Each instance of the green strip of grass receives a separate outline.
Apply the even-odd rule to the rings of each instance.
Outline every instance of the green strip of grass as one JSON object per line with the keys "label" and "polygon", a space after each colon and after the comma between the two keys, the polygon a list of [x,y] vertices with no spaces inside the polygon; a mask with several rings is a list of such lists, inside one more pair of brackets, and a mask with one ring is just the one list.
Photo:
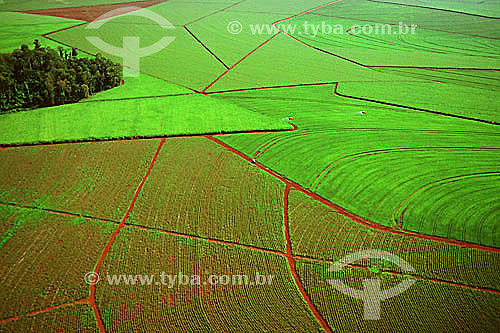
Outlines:
{"label": "green strip of grass", "polygon": [[255,130],[286,129],[291,127],[286,123],[255,113],[225,102],[201,95],[189,95],[158,98],[134,99],[130,100],[80,103],[46,108],[0,116],[0,144],[5,145],[64,142],[119,138],[168,136]]}
{"label": "green strip of grass", "polygon": [[86,100],[93,101],[112,100],[160,96],[191,93],[192,91],[177,85],[168,83],[164,81],[147,75],[142,74],[137,77],[128,77],[124,78],[124,85],[108,90],[99,93]]}
{"label": "green strip of grass", "polygon": [[82,23],[82,21],[72,20],[63,18],[8,12],[0,12],[0,22],[2,22],[2,28],[0,32],[0,53],[6,53],[10,52],[24,44],[32,46],[34,39],[39,39],[42,45],[56,48],[61,45],[55,42],[43,38],[42,35],[47,33],[66,28]]}

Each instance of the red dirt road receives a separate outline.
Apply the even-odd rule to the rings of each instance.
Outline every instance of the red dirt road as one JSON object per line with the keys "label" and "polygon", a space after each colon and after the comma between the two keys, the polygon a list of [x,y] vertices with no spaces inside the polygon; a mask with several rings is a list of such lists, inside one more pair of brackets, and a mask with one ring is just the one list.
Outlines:
{"label": "red dirt road", "polygon": [[[144,185],[148,178],[161,150],[164,143],[165,143],[165,139],[161,139],[160,143],[149,167],[144,177],[138,187],[126,213],[122,219],[119,225],[109,240],[100,257],[94,270],[94,276],[98,276],[100,270],[106,257],[118,235],[120,231],[125,225],[126,220],[127,220]],[[93,309],[98,326],[101,332],[105,332],[104,324],[98,308],[95,301],[95,296],[97,285],[96,283],[92,283],[90,289],[90,293],[89,302]]]}
{"label": "red dirt road", "polygon": [[294,279],[296,285],[302,296],[304,300],[315,317],[323,329],[327,332],[332,332],[328,325],[319,312],[310,298],[302,284],[299,276],[296,269],[296,262],[292,250],[292,244],[290,236],[289,228],[288,207],[288,198],[291,186],[287,184],[284,193],[283,208],[284,230],[285,239],[286,247],[286,255],[288,262],[291,274]]}

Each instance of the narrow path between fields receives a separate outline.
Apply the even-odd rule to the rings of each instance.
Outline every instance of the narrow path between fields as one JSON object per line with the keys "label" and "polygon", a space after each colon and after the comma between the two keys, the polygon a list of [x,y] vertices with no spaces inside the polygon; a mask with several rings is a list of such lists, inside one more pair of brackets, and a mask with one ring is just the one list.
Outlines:
{"label": "narrow path between fields", "polygon": [[285,240],[286,250],[286,255],[288,262],[291,274],[295,282],[296,286],[310,310],[313,314],[318,322],[321,326],[326,332],[331,332],[330,328],[317,309],[303,286],[299,276],[296,269],[296,263],[295,259],[293,255],[292,246],[292,242],[290,236],[288,210],[288,201],[289,193],[291,189],[290,185],[287,184],[284,191],[283,208],[283,218],[284,222],[283,227]]}
{"label": "narrow path between fields", "polygon": [[[101,255],[99,259],[93,272],[95,278],[97,277],[103,264],[105,259],[118,235],[120,231],[123,227],[131,212],[139,195],[153,168],[160,152],[166,140],[162,138],[150,165],[146,173],[138,187],[126,213],[125,214],[117,228],[110,238]],[[100,332],[105,332],[105,327],[101,315],[97,306],[96,301],[95,295],[96,293],[97,283],[92,283],[90,289],[89,302],[94,312]]]}

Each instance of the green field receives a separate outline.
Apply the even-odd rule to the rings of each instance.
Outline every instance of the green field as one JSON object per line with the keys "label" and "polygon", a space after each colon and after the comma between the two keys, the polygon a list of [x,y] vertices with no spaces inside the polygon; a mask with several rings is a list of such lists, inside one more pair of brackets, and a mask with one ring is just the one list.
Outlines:
{"label": "green field", "polygon": [[43,34],[71,27],[83,23],[82,21],[46,16],[38,16],[27,14],[12,12],[4,12],[0,11],[0,19],[4,24],[0,33],[0,52],[5,53],[10,52],[24,44],[32,46],[34,40],[38,39],[46,46],[57,48],[60,44],[40,37]]}
{"label": "green field", "polygon": [[[345,208],[375,222],[389,226],[394,226],[399,224],[392,214],[406,198],[419,188],[431,182],[460,175],[495,172],[500,162],[498,147],[500,143],[498,133],[491,125],[474,123],[421,112],[380,106],[333,96],[331,85],[316,87],[291,88],[235,93],[214,96],[278,119],[291,115],[300,131],[280,134],[265,134],[224,136],[220,139],[251,156],[257,156],[257,160],[272,168]],[[496,246],[500,238],[496,227],[498,206],[495,200],[499,187],[495,186],[489,191],[477,183],[464,203],[466,208],[472,202],[481,203],[477,210],[468,215],[463,213],[464,206],[453,204],[451,198],[458,189],[453,186],[445,187],[448,192],[436,191],[434,198],[439,198],[440,202],[430,201],[405,219],[403,228],[424,233]],[[430,208],[448,201],[447,205],[435,207],[447,218],[422,220]],[[482,209],[490,213],[483,217]],[[368,113],[364,116],[360,114],[363,109]],[[492,199],[491,205],[482,204]],[[283,110],[278,115],[275,110]]]}
{"label": "green field", "polygon": [[[140,55],[121,85],[75,103],[0,115],[0,301],[0,331],[167,332],[206,331],[243,332],[342,332],[365,331],[494,332],[500,323],[500,134],[498,127],[500,120],[500,4],[489,0],[345,0],[337,1],[231,0],[198,2],[179,0],[143,2],[100,0],[54,1],[31,0],[17,1],[0,1],[0,52],[7,53],[38,38],[42,46],[76,48],[82,58],[99,53],[121,64],[133,51],[126,38],[137,37],[141,48],[153,45],[162,37],[176,37],[170,45],[148,56]],[[410,281],[412,285],[380,303],[379,317],[367,320],[366,314],[378,315],[367,303],[373,288],[388,289]],[[91,20],[114,9],[138,5],[144,8],[110,18],[98,29],[87,29]],[[121,50],[112,54],[90,43],[87,37],[98,37]],[[371,29],[382,24],[392,32],[352,32],[355,25]],[[400,33],[398,23],[417,25],[413,33]],[[174,25],[169,30],[153,21],[159,17]],[[366,293],[364,299],[356,299],[352,288]],[[347,295],[338,282],[351,288]],[[20,11],[45,10],[34,15]]]}

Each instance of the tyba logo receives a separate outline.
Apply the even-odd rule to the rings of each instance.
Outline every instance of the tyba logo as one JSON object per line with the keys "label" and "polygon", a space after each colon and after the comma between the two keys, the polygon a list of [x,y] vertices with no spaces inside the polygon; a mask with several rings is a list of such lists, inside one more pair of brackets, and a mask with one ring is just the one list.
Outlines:
{"label": "tyba logo", "polygon": [[[99,49],[109,54],[123,58],[123,65],[124,69],[123,73],[125,77],[135,77],[139,76],[140,64],[140,58],[148,56],[159,52],[168,46],[176,37],[163,37],[156,43],[146,47],[140,48],[140,37],[123,37],[123,47],[116,47],[105,42],[99,37],[85,37],[89,42]],[[122,17],[127,16],[137,16],[147,18],[153,21],[164,29],[176,29],[168,20],[156,13],[150,10],[137,7],[125,7],[110,11],[102,15],[89,24],[85,29],[99,29],[107,22],[114,19],[118,16]]]}
{"label": "tyba logo", "polygon": [[[380,320],[380,305],[382,300],[386,300],[396,296],[402,293],[412,286],[416,280],[408,279],[391,288],[383,290],[380,289],[380,280],[374,279],[367,279],[363,280],[363,290],[354,289],[346,285],[339,280],[329,278],[328,283],[343,294],[363,301],[364,309],[364,320]],[[347,265],[359,260],[372,258],[377,259],[384,259],[397,265],[405,272],[415,272],[414,268],[407,262],[401,258],[388,252],[380,250],[364,250],[348,255],[330,266],[327,271],[330,272],[336,272],[340,271]]]}

